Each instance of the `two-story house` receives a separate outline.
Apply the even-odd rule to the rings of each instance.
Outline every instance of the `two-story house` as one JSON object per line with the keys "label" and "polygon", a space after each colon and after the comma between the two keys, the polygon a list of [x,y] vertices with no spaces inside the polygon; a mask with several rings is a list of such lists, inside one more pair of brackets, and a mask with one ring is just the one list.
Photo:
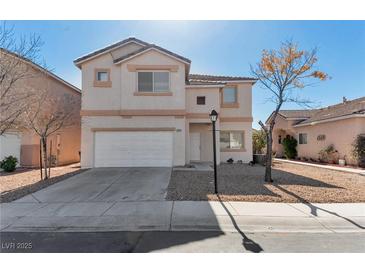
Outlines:
{"label": "two-story house", "polygon": [[247,162],[251,161],[252,155],[251,127],[252,123],[252,87],[256,80],[248,77],[232,77],[189,74],[191,63],[189,59],[153,44],[150,44],[135,38],[129,38],[76,59],[73,63],[82,70],[82,104],[81,111],[82,121],[81,164],[82,168],[91,167],[169,166],[181,166],[193,161],[213,161],[212,143],[212,129],[209,114],[214,108],[219,114],[217,124],[217,161],[223,162],[230,158]]}

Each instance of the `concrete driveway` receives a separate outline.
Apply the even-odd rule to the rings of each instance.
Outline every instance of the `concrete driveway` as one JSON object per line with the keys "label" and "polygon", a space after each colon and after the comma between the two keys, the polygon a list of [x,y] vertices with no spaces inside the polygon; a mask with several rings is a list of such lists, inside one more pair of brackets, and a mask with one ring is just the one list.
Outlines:
{"label": "concrete driveway", "polygon": [[141,167],[139,168],[96,168],[92,169],[53,185],[18,200],[17,202],[39,202],[44,203],[67,202],[106,202],[129,201],[160,201],[164,199],[169,182],[171,173],[171,168],[156,167],[152,168]]}

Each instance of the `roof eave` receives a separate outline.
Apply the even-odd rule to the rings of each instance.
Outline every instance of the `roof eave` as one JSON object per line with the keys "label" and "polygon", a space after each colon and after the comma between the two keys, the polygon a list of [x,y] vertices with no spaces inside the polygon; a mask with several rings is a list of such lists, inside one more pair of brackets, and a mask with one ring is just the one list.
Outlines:
{"label": "roof eave", "polygon": [[[73,61],[76,67],[81,68],[81,64],[90,60],[91,60],[116,49],[120,47],[124,46],[131,43],[140,44],[138,45],[145,46],[149,44],[147,43],[142,43],[138,40],[129,40],[131,41],[127,41],[124,43],[116,45],[115,46],[104,51],[103,52],[102,50],[109,47],[109,46],[96,50],[91,53],[87,54],[77,58]],[[102,52],[100,52],[94,55],[90,55],[94,52],[97,52],[100,51]]]}
{"label": "roof eave", "polygon": [[162,54],[166,55],[183,63],[189,66],[190,66],[191,62],[190,60],[189,62],[184,59],[178,57],[170,54],[161,50],[158,49],[154,47],[149,47],[144,50],[130,56],[126,58],[119,60],[115,62],[114,60],[114,64],[117,65],[118,65],[124,62],[134,58],[147,52],[151,50],[154,50],[159,52]]}

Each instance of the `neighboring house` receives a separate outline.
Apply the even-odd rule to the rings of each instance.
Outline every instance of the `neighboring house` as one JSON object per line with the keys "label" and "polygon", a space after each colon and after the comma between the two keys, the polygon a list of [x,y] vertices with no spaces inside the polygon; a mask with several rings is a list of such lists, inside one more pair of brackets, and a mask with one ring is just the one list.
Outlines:
{"label": "neighboring house", "polygon": [[[273,149],[278,157],[283,157],[283,147],[281,143],[284,138],[288,135],[294,136],[298,142],[297,150],[298,152],[298,157],[303,157],[315,159],[319,159],[319,152],[330,145],[334,145],[334,147],[338,152],[340,158],[344,158],[348,164],[357,164],[356,160],[352,157],[352,144],[358,134],[365,134],[365,96],[351,101],[344,98],[342,103],[319,109],[307,110],[281,110],[276,118],[276,122],[273,134]],[[267,122],[271,119],[271,114]]]}
{"label": "neighboring house", "polygon": [[253,78],[200,75],[189,74],[191,61],[186,58],[153,44],[150,44],[135,38],[129,38],[76,59],[74,63],[82,70],[82,107],[81,111],[82,121],[81,164],[83,168],[90,167],[149,166],[181,166],[193,161],[212,161],[212,130],[209,114],[213,108],[220,114],[217,123],[217,160],[223,162],[230,158],[247,162],[252,161],[252,85],[257,81]]}
{"label": "neighboring house", "polygon": [[[49,71],[34,63],[24,59],[20,58],[15,54],[0,48],[2,54],[2,58],[8,57],[13,58],[17,58],[22,61],[24,66],[30,66],[26,68],[32,70],[31,77],[17,81],[16,91],[27,90],[34,92],[43,92],[48,89],[50,94],[56,96],[61,96],[64,94],[71,94],[76,102],[80,110],[81,104],[81,91],[77,88]],[[38,167],[40,163],[40,141],[39,136],[35,134],[33,130],[20,129],[16,130],[7,131],[4,135],[0,136],[0,160],[7,156],[11,155],[18,158],[20,166],[27,167]],[[52,140],[52,155],[56,161],[52,162],[56,165],[63,165],[77,162],[80,160],[81,118],[79,114],[79,110],[75,110],[75,115],[77,115],[74,120],[76,121],[74,126],[63,128],[52,135],[48,139],[48,147],[50,150],[50,144]]]}

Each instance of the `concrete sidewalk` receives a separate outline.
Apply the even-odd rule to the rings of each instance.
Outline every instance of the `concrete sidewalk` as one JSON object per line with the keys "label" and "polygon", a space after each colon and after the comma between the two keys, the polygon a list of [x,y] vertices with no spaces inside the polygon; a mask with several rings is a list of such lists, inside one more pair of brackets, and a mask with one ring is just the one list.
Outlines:
{"label": "concrete sidewalk", "polygon": [[210,231],[239,232],[311,232],[316,233],[365,232],[365,203],[335,204],[268,203],[238,202],[180,201],[127,201],[123,202],[83,202],[53,203],[18,202],[0,204],[1,222],[1,231],[85,231],[89,232],[100,231]]}

